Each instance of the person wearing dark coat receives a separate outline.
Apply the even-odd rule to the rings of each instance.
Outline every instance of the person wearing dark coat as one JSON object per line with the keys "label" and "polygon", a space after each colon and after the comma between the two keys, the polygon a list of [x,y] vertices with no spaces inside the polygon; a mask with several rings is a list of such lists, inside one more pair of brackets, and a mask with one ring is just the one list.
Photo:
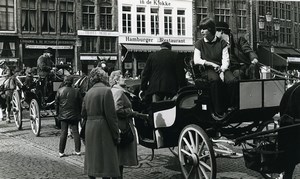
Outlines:
{"label": "person wearing dark coat", "polygon": [[234,73],[232,74],[240,80],[245,79],[258,79],[260,78],[258,62],[258,58],[257,54],[253,51],[248,42],[244,37],[234,38],[233,34],[230,32],[229,25],[225,22],[217,22],[216,25],[216,36],[222,39],[223,39],[229,43],[230,65],[230,70]]}
{"label": "person wearing dark coat", "polygon": [[64,152],[66,144],[68,132],[68,126],[70,126],[71,127],[75,145],[75,150],[74,154],[77,155],[81,155],[80,151],[81,143],[79,135],[78,126],[79,122],[81,119],[81,113],[80,115],[81,109],[82,99],[79,90],[76,89],[72,87],[73,81],[73,76],[69,75],[71,76],[65,76],[64,79],[64,86],[58,89],[55,100],[56,104],[56,110],[58,117],[58,119],[61,123],[61,133],[59,145],[59,156],[61,157],[65,156]]}
{"label": "person wearing dark coat", "polygon": [[141,93],[145,92],[145,96],[151,96],[153,102],[167,99],[171,99],[177,93],[178,89],[186,84],[185,77],[184,68],[184,64],[183,60],[179,59],[177,53],[170,50],[172,47],[170,43],[164,41],[161,45],[161,50],[150,54],[148,58],[144,69],[141,78]]}
{"label": "person wearing dark coat", "polygon": [[106,72],[99,67],[95,67],[90,73],[90,78],[92,83],[94,84],[88,91],[85,95],[82,106],[82,114],[83,120],[86,120],[85,133],[85,150],[84,171],[91,179],[95,179],[95,177],[100,177],[104,178],[109,177],[120,177],[118,154],[117,149],[117,145],[120,141],[120,137],[118,125],[118,119],[116,114],[115,105],[112,93],[111,88],[104,84],[108,84],[108,77]]}

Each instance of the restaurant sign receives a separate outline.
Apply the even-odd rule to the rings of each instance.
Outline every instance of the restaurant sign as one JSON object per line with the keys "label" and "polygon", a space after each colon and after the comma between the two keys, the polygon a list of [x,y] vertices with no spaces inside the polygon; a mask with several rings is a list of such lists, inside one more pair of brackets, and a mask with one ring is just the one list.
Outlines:
{"label": "restaurant sign", "polygon": [[168,42],[172,44],[178,44],[191,45],[193,44],[192,37],[190,38],[181,38],[161,37],[155,37],[137,36],[120,36],[119,38],[119,42],[122,43],[132,43],[149,44],[159,44],[163,42]]}

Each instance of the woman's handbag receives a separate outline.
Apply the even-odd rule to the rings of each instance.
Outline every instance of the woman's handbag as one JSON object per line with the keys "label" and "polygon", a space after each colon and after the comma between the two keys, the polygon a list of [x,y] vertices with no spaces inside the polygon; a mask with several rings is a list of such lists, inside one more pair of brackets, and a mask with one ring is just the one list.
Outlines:
{"label": "woman's handbag", "polygon": [[130,122],[126,122],[126,128],[123,130],[120,129],[121,133],[120,134],[120,139],[121,137],[120,144],[118,145],[123,146],[129,144],[134,141],[134,135],[129,123]]}

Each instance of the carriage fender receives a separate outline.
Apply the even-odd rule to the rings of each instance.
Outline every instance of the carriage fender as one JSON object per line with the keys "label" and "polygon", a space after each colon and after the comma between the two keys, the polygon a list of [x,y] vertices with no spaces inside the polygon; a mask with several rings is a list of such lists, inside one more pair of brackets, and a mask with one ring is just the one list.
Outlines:
{"label": "carriage fender", "polygon": [[174,106],[170,108],[158,111],[153,113],[154,125],[155,128],[163,128],[172,126],[174,124],[176,116],[176,106],[174,103]]}

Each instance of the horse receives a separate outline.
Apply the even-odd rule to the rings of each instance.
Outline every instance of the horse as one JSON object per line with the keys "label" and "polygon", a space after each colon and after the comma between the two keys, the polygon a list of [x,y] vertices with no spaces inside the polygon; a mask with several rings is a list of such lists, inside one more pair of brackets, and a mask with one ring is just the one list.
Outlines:
{"label": "horse", "polygon": [[[285,170],[284,179],[291,179],[296,165],[300,162],[300,132],[299,128],[292,127],[287,130],[283,130],[278,132],[278,143],[279,149],[284,151],[283,159],[285,167],[284,172]],[[281,100],[279,108],[280,118],[279,123],[280,121],[280,127],[282,127],[300,123],[300,83],[296,83],[285,91]],[[293,139],[292,141],[287,139]]]}

